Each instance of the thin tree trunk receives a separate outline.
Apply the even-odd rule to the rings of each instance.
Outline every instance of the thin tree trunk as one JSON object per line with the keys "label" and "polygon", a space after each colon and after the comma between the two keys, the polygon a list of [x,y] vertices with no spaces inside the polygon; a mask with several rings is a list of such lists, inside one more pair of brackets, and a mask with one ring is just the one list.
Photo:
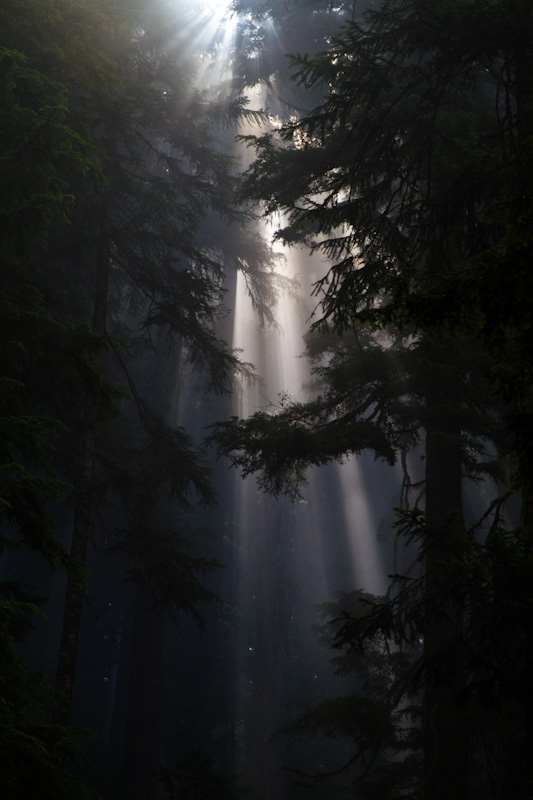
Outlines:
{"label": "thin tree trunk", "polygon": [[[531,203],[531,189],[533,174],[532,158],[533,144],[533,46],[520,46],[515,53],[517,124],[519,150],[517,167],[519,188],[527,202]],[[529,610],[528,617],[525,621],[525,688],[523,700],[524,706],[524,744],[522,758],[518,757],[520,778],[519,800],[533,800],[533,760],[530,755],[533,751],[533,686],[530,677],[533,673],[533,612]],[[528,554],[533,560],[533,475],[530,468],[528,454],[525,465],[521,459],[520,470],[524,487],[523,514],[522,523],[524,527]],[[525,397],[516,397],[511,419],[517,430],[521,425],[521,417],[527,418],[532,414],[530,394],[532,385],[526,386]],[[533,22],[533,8],[530,4],[518,3],[517,8],[525,30],[531,30]]]}
{"label": "thin tree trunk", "polygon": [[[70,722],[82,610],[86,591],[84,583],[80,576],[69,575],[67,581],[64,617],[58,659],[56,678],[57,701],[53,721],[66,725]],[[71,558],[83,569],[86,563],[87,549],[93,516],[95,467],[95,429],[91,404],[87,401],[83,414],[83,430],[80,446],[80,468],[76,492],[71,548]],[[106,333],[107,301],[110,267],[110,237],[105,231],[105,213],[103,207],[100,223],[100,241],[98,250],[93,317],[93,330],[100,335]]]}
{"label": "thin tree trunk", "polygon": [[[520,47],[515,54],[517,123],[518,140],[520,149],[518,169],[519,169],[518,179],[524,182],[523,187],[526,191],[530,191],[529,179],[531,170],[527,168],[527,163],[523,163],[522,156],[529,153],[532,145],[530,140],[533,135],[533,47]],[[528,2],[528,8],[521,7],[521,15],[527,14],[528,19],[524,20],[524,29],[531,30],[533,25],[533,9]]]}
{"label": "thin tree trunk", "polygon": [[[519,788],[516,796],[518,800],[533,800],[533,760],[531,756],[533,749],[533,689],[530,678],[533,674],[533,616],[530,602],[524,629],[525,643],[524,674],[524,728],[523,747],[515,744],[513,756],[514,778]],[[524,527],[528,554],[531,558],[533,551],[533,499],[531,493],[528,497],[524,498],[522,512],[522,523]],[[525,488],[533,494],[533,485]],[[528,607],[526,598],[526,608]]]}
{"label": "thin tree trunk", "polygon": [[[81,616],[85,594],[85,587],[82,577],[69,575],[67,581],[64,617],[56,673],[56,687],[58,694],[54,716],[54,722],[65,725],[69,725],[72,700]],[[85,567],[88,539],[92,523],[94,470],[94,430],[92,425],[88,425],[83,436],[81,446],[81,463],[75,505],[71,549],[70,553],[73,560],[81,567]]]}

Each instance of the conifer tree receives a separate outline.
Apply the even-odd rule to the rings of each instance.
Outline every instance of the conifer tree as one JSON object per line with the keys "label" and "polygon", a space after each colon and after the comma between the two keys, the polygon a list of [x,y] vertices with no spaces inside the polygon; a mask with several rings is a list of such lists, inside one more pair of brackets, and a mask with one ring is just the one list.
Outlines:
{"label": "conifer tree", "polygon": [[[245,179],[244,193],[265,203],[268,211],[284,211],[289,223],[277,236],[285,244],[304,243],[334,261],[327,275],[316,287],[320,311],[318,326],[349,332],[357,321],[382,329],[393,323],[414,342],[426,373],[415,389],[421,401],[426,453],[424,553],[424,613],[420,621],[425,650],[423,723],[425,762],[421,797],[468,797],[469,785],[465,703],[467,688],[463,649],[465,615],[464,596],[448,582],[454,542],[467,539],[462,508],[462,477],[467,425],[463,419],[465,379],[475,368],[461,363],[453,335],[487,347],[492,322],[503,321],[477,283],[483,280],[484,252],[502,237],[502,218],[487,212],[491,205],[514,196],[524,162],[524,121],[530,101],[523,66],[529,47],[511,12],[525,11],[522,19],[530,35],[530,11],[516,3],[450,3],[440,6],[391,0],[359,22],[351,21],[323,54],[293,59],[297,78],[305,85],[323,84],[327,97],[312,112],[272,134],[249,140],[258,154]],[[399,446],[392,440],[383,402],[368,382],[364,401],[349,414],[342,393],[334,409],[325,402],[289,405],[277,419],[258,414],[247,421],[233,421],[217,435],[224,451],[235,449],[234,462],[249,471],[260,470],[276,491],[293,475],[300,481],[304,467],[368,447],[383,456]],[[465,296],[478,315],[468,322],[458,295],[467,284],[472,291]],[[528,315],[512,318],[520,332]],[[515,285],[505,297],[519,303]],[[521,144],[517,159],[513,143],[517,134]],[[498,326],[501,347],[508,335]],[[515,96],[519,114],[512,113]]]}
{"label": "conifer tree", "polygon": [[[65,224],[74,199],[69,187],[73,180],[82,180],[93,168],[89,141],[69,117],[69,93],[61,78],[73,67],[73,53],[60,9],[37,2],[24,5],[8,1],[1,8],[1,87],[3,112],[0,129],[3,168],[1,230],[1,392],[0,549],[5,559],[6,551],[26,549],[39,552],[53,568],[66,567],[82,581],[82,573],[59,542],[50,506],[63,499],[69,487],[56,468],[54,454],[64,425],[56,412],[59,396],[69,394],[72,402],[80,393],[109,408],[113,394],[96,369],[95,359],[103,344],[81,321],[58,317],[50,307],[39,266],[53,225]],[[6,797],[65,797],[94,795],[57,766],[65,753],[77,753],[69,732],[62,726],[47,724],[44,710],[52,695],[43,677],[29,668],[16,652],[20,641],[32,626],[30,621],[38,606],[17,581],[3,579],[1,588],[2,716],[2,783]],[[97,73],[101,64],[86,53],[85,67]]]}
{"label": "conifer tree", "polygon": [[[223,313],[223,268],[243,268],[257,305],[265,304],[255,287],[267,285],[273,262],[263,243],[236,235],[231,252],[214,235],[215,225],[239,228],[245,219],[232,208],[229,155],[214,152],[212,132],[243,114],[243,100],[230,96],[217,105],[193,88],[192,59],[182,51],[178,20],[165,6],[33,2],[28,15],[17,0],[8,1],[2,8],[2,90],[7,105],[0,132],[11,191],[4,183],[2,221],[5,279],[2,305],[3,429],[2,546],[27,546],[41,551],[51,563],[69,565],[65,620],[58,664],[56,730],[61,732],[69,721],[82,606],[86,595],[85,551],[103,493],[121,497],[129,533],[125,548],[132,558],[131,577],[149,598],[143,611],[154,622],[164,607],[196,614],[196,605],[212,598],[201,577],[215,566],[187,543],[176,509],[187,505],[189,491],[209,500],[212,495],[203,455],[181,428],[169,423],[138,392],[135,371],[125,368],[140,346],[149,353],[154,329],[180,342],[181,363],[192,362],[206,390],[227,391],[234,369],[245,369],[216,332],[217,317]],[[107,466],[121,460],[111,443],[120,440],[120,423],[135,434],[138,451],[130,455],[130,485],[152,490],[144,508],[117,484],[104,486]],[[73,485],[75,502],[71,555],[59,546],[49,503],[69,488]],[[175,502],[170,519],[162,518],[148,506],[168,503]],[[213,221],[209,234],[202,226],[208,213]],[[234,251],[236,238],[246,243],[241,252]],[[50,447],[55,440],[60,449],[52,457]],[[52,756],[60,762],[67,746]]]}

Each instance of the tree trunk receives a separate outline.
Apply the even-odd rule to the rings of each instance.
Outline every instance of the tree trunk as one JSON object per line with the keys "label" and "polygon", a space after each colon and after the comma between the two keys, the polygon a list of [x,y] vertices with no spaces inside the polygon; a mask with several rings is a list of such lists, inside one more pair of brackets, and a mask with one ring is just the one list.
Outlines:
{"label": "tree trunk", "polygon": [[422,797],[427,800],[466,800],[468,784],[468,741],[461,695],[465,681],[462,650],[463,606],[461,591],[454,585],[452,574],[447,566],[458,554],[455,550],[465,532],[462,509],[462,480],[461,431],[457,420],[458,400],[454,393],[459,384],[459,375],[453,380],[441,374],[427,394],[426,459],[426,512],[424,654],[427,663],[423,703],[424,769]]}
{"label": "tree trunk", "polygon": [[128,701],[126,744],[125,755],[125,788],[124,797],[128,800],[154,800],[157,796],[156,776],[160,765],[159,742],[159,730],[163,652],[164,619],[162,614],[154,607],[154,598],[152,586],[146,578],[142,578],[138,584],[135,607],[135,615]]}
{"label": "tree trunk", "polygon": [[[514,779],[519,788],[516,794],[517,800],[533,800],[533,760],[531,756],[533,749],[533,688],[531,684],[531,677],[533,673],[533,617],[531,599],[525,596],[526,615],[524,634],[525,648],[524,667],[524,680],[523,684],[525,688],[523,700],[524,708],[524,733],[522,746],[514,744],[511,762],[514,768]],[[527,546],[527,551],[531,564],[533,560],[533,486],[529,485],[525,489],[528,495],[523,499],[522,518],[522,524],[524,528]],[[531,566],[528,574],[531,576]]]}
{"label": "tree trunk", "polygon": [[[81,618],[86,589],[80,576],[69,575],[67,581],[64,616],[56,676],[57,698],[53,721],[65,725],[70,724],[71,710]],[[91,404],[86,402],[82,420],[83,430],[80,445],[80,468],[76,491],[71,548],[71,557],[82,570],[86,565],[87,548],[93,517],[95,467],[95,429]],[[105,230],[105,216],[103,208],[100,223],[100,241],[98,250],[93,315],[93,330],[100,335],[106,333],[107,301],[110,267],[110,239]]]}
{"label": "tree trunk", "polygon": [[[528,48],[523,44],[516,49],[515,55],[518,150],[517,177],[520,191],[523,195],[526,205],[525,211],[530,213],[532,192],[531,188],[533,175],[532,153],[533,149],[533,47],[530,42]],[[523,757],[518,759],[521,763],[518,769],[520,788],[518,795],[519,800],[533,800],[533,759],[526,754],[533,752],[533,686],[530,678],[533,668],[533,611],[528,606],[528,617],[525,621],[525,649],[524,738]],[[520,471],[523,488],[523,522],[529,558],[533,561],[533,476],[531,468],[531,458],[529,452],[524,460],[520,455]],[[510,416],[513,429],[531,431],[532,426],[529,421],[533,413],[531,399],[532,390],[530,380],[522,395],[515,398],[515,406]],[[530,3],[516,3],[523,30],[533,30],[533,8]],[[524,426],[523,418],[527,420]]]}
{"label": "tree trunk", "polygon": [[[53,721],[63,725],[69,725],[72,700],[81,616],[85,594],[85,585],[82,577],[69,575],[67,581],[64,617],[58,659],[56,677],[56,688],[58,693]],[[81,568],[85,566],[88,540],[92,523],[94,468],[94,427],[88,424],[82,439],[80,472],[76,496],[71,548],[71,557]]]}

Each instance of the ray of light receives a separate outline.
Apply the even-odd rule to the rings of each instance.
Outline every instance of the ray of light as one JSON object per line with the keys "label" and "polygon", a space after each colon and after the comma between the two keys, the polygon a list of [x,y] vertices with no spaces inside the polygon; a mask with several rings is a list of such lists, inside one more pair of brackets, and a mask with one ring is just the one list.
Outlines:
{"label": "ray of light", "polygon": [[229,69],[230,55],[233,44],[238,18],[231,10],[227,2],[214,2],[214,0],[197,0],[187,6],[186,10],[177,7],[174,23],[169,32],[167,47],[178,50],[191,63],[196,63],[195,87],[204,91],[218,82]]}
{"label": "ray of light", "polygon": [[370,503],[370,499],[363,483],[361,469],[361,460],[352,457],[346,463],[339,467],[339,475],[342,488],[342,500],[346,531],[352,555],[352,565],[356,586],[376,594],[384,594],[386,589],[385,571],[382,563],[377,541],[378,523]]}

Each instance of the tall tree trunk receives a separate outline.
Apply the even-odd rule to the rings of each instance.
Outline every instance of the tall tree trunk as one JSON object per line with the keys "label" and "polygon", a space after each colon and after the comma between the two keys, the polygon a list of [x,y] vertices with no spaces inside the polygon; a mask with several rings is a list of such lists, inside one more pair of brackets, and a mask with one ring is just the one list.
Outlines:
{"label": "tall tree trunk", "polygon": [[[533,135],[533,47],[530,42],[527,48],[522,40],[514,54],[516,89],[516,107],[517,131],[520,150],[518,167],[519,171],[518,179],[524,181],[523,189],[531,191],[531,187],[527,184],[531,177],[530,170],[521,158],[524,154],[524,149],[527,151],[531,149],[532,144],[530,140]],[[523,23],[523,29],[529,31],[533,30],[533,8],[529,2],[523,0],[519,0],[519,6],[517,10]]]}
{"label": "tall tree trunk", "polygon": [[163,614],[154,607],[153,588],[147,578],[141,578],[138,585],[135,606],[135,614],[128,699],[127,728],[125,752],[125,785],[124,798],[128,800],[155,800],[157,793],[156,777],[160,763],[159,742],[159,731],[163,653],[164,623]]}
{"label": "tall tree trunk", "polygon": [[[138,578],[135,602],[133,636],[128,693],[125,747],[124,800],[154,800],[160,793],[156,778],[161,765],[160,740],[161,700],[161,687],[163,672],[165,609],[156,607],[157,600],[156,591],[148,576],[142,575]],[[156,351],[160,356],[154,360],[154,371],[150,377],[151,402],[165,418],[170,410],[165,407],[170,401],[171,408],[177,408],[181,386],[175,377],[179,373],[174,364],[179,364],[182,356],[182,346],[178,341],[171,355]],[[152,501],[137,497],[138,502],[134,514],[134,522],[142,532],[143,539],[139,559],[142,566],[149,562],[147,542],[154,525],[158,525],[157,517],[163,513],[162,498],[158,499],[156,508],[148,510]],[[136,395],[134,384],[128,375],[132,395]],[[171,502],[168,512],[170,520],[175,510]]]}
{"label": "tall tree trunk", "polygon": [[[423,800],[466,800],[468,784],[468,739],[461,699],[465,678],[462,650],[463,606],[461,591],[454,585],[448,565],[457,556],[454,546],[465,534],[462,507],[462,474],[461,433],[458,421],[458,398],[455,392],[461,378],[444,380],[437,367],[437,378],[427,392],[426,457],[426,514],[425,575],[424,652],[427,664],[423,703],[424,764]],[[450,373],[447,367],[442,373]]]}
{"label": "tall tree trunk", "polygon": [[[86,591],[83,579],[79,576],[69,575],[67,581],[64,617],[58,659],[56,678],[57,701],[53,721],[66,725],[70,722],[82,610]],[[80,466],[76,489],[74,517],[71,546],[71,557],[81,569],[86,566],[87,548],[93,516],[95,467],[95,429],[91,404],[88,400],[83,411],[80,447]],[[107,301],[110,267],[110,238],[105,229],[105,213],[103,203],[100,224],[100,234],[95,281],[95,295],[93,313],[93,330],[99,334],[104,334],[106,329]]]}
{"label": "tall tree trunk", "polygon": [[[526,596],[525,600],[526,614],[524,633],[525,654],[523,667],[524,673],[523,685],[524,689],[524,729],[523,744],[514,742],[510,762],[515,771],[513,777],[518,789],[516,796],[517,800],[533,800],[533,760],[531,756],[533,749],[533,688],[531,680],[533,673],[533,614],[531,598]],[[522,510],[522,523],[525,533],[527,549],[530,565],[533,561],[533,475],[528,487],[526,484]],[[528,574],[531,578],[531,566]]]}
{"label": "tall tree trunk", "polygon": [[[83,577],[69,575],[67,581],[64,617],[56,673],[56,687],[58,694],[54,716],[54,722],[68,726],[70,718],[81,617],[85,592]],[[88,539],[92,523],[94,470],[94,427],[88,422],[81,440],[80,471],[76,495],[70,556],[81,568],[85,567]]]}
{"label": "tall tree trunk", "polygon": [[[526,46],[522,41],[515,53],[518,150],[517,176],[520,193],[524,197],[526,217],[531,214],[533,167],[532,155],[533,149],[533,45]],[[517,770],[520,774],[518,800],[533,800],[533,759],[529,756],[533,751],[533,685],[530,677],[533,673],[533,610],[526,600],[527,617],[525,621],[524,708],[524,744],[522,757],[513,759],[521,761]],[[511,426],[524,441],[526,450],[530,451],[531,445],[527,438],[531,438],[533,410],[532,401],[533,388],[530,379],[525,378],[525,385],[519,389],[511,415]],[[529,560],[533,562],[533,472],[530,452],[526,452],[525,458],[519,453],[521,479],[523,488],[523,523]],[[520,14],[519,19],[523,30],[531,31],[533,27],[533,5],[517,0],[516,9]],[[526,363],[533,355],[526,352]]]}
{"label": "tall tree trunk", "polygon": [[253,678],[247,724],[247,762],[245,771],[252,786],[260,787],[260,795],[263,800],[273,800],[285,796],[284,780],[286,779],[279,749],[272,737],[283,725],[286,705],[291,699],[287,697],[287,674],[290,646],[290,623],[294,600],[294,588],[291,584],[289,566],[292,517],[279,499],[273,504],[272,498],[264,497],[260,516],[263,522],[257,521],[256,542],[256,561],[254,573],[249,575],[254,584],[252,593],[256,596],[255,649],[251,674]]}

